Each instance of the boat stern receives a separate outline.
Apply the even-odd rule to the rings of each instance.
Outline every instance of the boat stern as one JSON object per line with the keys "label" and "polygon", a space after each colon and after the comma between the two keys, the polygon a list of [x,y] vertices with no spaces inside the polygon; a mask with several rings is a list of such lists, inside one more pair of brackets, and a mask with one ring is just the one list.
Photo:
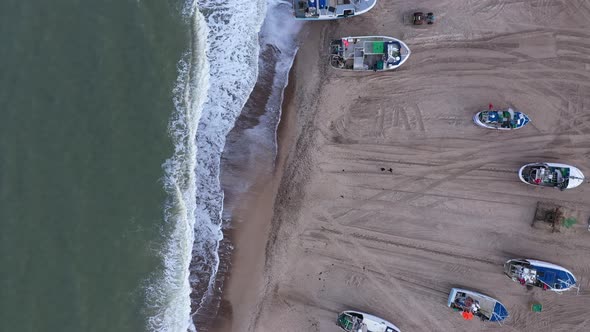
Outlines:
{"label": "boat stern", "polygon": [[340,328],[345,331],[352,331],[354,325],[354,321],[351,315],[350,315],[346,312],[341,312],[338,316],[336,321],[336,325]]}
{"label": "boat stern", "polygon": [[511,259],[507,261],[503,264],[504,272],[508,277],[512,278],[512,274],[511,269],[513,260]]}
{"label": "boat stern", "polygon": [[292,0],[293,12],[294,17],[297,19],[307,19],[306,14],[307,13],[309,13],[309,4],[307,1],[301,0]]}
{"label": "boat stern", "polygon": [[490,127],[486,125],[480,120],[480,116],[482,112],[478,112],[473,116],[473,120],[476,125],[482,127],[486,128],[490,128]]}
{"label": "boat stern", "polygon": [[452,288],[449,294],[448,300],[447,302],[447,306],[450,307],[454,301],[458,291],[460,290],[456,288]]}
{"label": "boat stern", "polygon": [[525,179],[523,175],[525,169],[534,164],[525,164],[519,169],[518,173],[519,179],[523,182],[527,184],[532,184],[525,180]]}

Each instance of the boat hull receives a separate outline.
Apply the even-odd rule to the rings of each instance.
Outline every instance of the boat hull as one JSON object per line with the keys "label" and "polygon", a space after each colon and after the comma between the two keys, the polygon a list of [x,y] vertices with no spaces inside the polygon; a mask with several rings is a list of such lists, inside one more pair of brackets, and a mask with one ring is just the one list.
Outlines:
{"label": "boat hull", "polygon": [[550,167],[561,168],[569,168],[570,176],[571,177],[568,181],[568,185],[565,189],[571,189],[579,186],[584,182],[585,178],[582,172],[577,168],[573,166],[565,164],[557,163],[532,163],[524,165],[520,168],[518,174],[521,181],[529,185],[539,187],[545,187],[537,184],[533,184],[527,181],[524,177],[524,170],[528,167],[537,165],[544,164]]}

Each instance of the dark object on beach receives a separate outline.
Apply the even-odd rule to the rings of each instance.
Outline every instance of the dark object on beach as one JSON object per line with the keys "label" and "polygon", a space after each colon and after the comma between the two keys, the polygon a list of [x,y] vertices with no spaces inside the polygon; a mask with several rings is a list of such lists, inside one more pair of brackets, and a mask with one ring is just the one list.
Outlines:
{"label": "dark object on beach", "polygon": [[435,17],[433,13],[432,12],[428,12],[430,13],[427,13],[426,18],[427,24],[431,25],[432,24],[434,23]]}
{"label": "dark object on beach", "polygon": [[413,15],[413,24],[416,25],[423,25],[424,23],[424,16],[423,12],[415,12]]}
{"label": "dark object on beach", "polygon": [[434,23],[435,17],[433,13],[432,12],[428,12],[425,16],[423,12],[415,12],[413,15],[413,24],[416,25],[423,25],[426,20],[426,23],[430,25]]}

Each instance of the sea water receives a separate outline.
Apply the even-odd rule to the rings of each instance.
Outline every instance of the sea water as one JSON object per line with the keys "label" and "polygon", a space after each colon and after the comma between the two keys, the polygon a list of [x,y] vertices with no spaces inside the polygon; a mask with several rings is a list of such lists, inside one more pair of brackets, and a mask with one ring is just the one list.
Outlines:
{"label": "sea water", "polygon": [[[273,80],[269,108],[265,110],[267,136],[273,141],[280,110],[280,99],[295,49],[288,41],[295,33],[273,34],[277,29],[261,29],[268,8],[287,5],[286,1],[201,0],[197,1],[132,0],[112,2],[84,2],[79,0],[27,1],[6,0],[0,4],[1,29],[0,66],[0,251],[0,331],[182,331],[198,329],[192,318],[222,291],[215,287],[219,260],[218,250],[222,234],[223,193],[219,179],[221,155],[228,135],[255,85],[260,67],[260,47],[272,46],[285,52],[275,52]],[[286,21],[266,21],[278,27]]]}
{"label": "sea water", "polygon": [[169,229],[162,220],[168,195],[164,189],[162,164],[175,152],[168,130],[173,108],[173,88],[178,75],[177,64],[186,48],[190,34],[181,12],[182,2],[149,0],[93,1],[69,0],[31,1],[3,0],[0,4],[0,314],[0,330],[26,332],[146,331],[149,313],[147,290],[153,274],[164,269],[160,253]]}

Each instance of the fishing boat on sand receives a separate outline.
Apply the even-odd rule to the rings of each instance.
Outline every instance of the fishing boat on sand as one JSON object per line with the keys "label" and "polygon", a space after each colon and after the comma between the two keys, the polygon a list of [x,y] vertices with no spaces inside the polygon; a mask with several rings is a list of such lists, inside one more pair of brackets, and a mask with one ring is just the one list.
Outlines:
{"label": "fishing boat on sand", "polygon": [[410,55],[410,50],[404,42],[395,38],[383,36],[364,36],[360,37],[349,37],[333,40],[330,46],[330,63],[332,67],[339,69],[358,71],[383,71],[396,69],[404,63]]}
{"label": "fishing boat on sand", "polygon": [[550,263],[536,260],[526,259],[509,259],[504,265],[505,274],[513,280],[518,282],[522,285],[539,287],[545,290],[560,292],[569,290],[576,286],[576,278],[570,271],[560,266]]}
{"label": "fishing boat on sand", "polygon": [[401,332],[395,325],[380,318],[372,315],[360,312],[348,310],[339,314],[336,323],[341,329],[347,332]]}
{"label": "fishing boat on sand", "polygon": [[522,166],[519,171],[519,177],[522,182],[532,185],[544,187],[552,187],[562,190],[574,188],[578,186],[584,182],[584,174],[577,168],[566,164],[538,162],[540,163],[533,163]]}
{"label": "fishing boat on sand", "polygon": [[515,111],[511,108],[502,110],[489,110],[476,113],[473,118],[475,124],[481,127],[500,130],[511,130],[520,129],[530,122],[529,116],[519,111]]}
{"label": "fishing boat on sand", "polygon": [[293,5],[294,15],[296,19],[307,20],[328,20],[344,18],[360,15],[367,12],[375,6],[377,0],[293,0]]}
{"label": "fishing boat on sand", "polygon": [[463,317],[468,320],[473,319],[474,315],[485,321],[500,322],[506,319],[509,315],[508,311],[502,303],[495,299],[477,292],[458,288],[452,288],[448,298],[448,302],[447,305],[453,309],[460,310]]}

